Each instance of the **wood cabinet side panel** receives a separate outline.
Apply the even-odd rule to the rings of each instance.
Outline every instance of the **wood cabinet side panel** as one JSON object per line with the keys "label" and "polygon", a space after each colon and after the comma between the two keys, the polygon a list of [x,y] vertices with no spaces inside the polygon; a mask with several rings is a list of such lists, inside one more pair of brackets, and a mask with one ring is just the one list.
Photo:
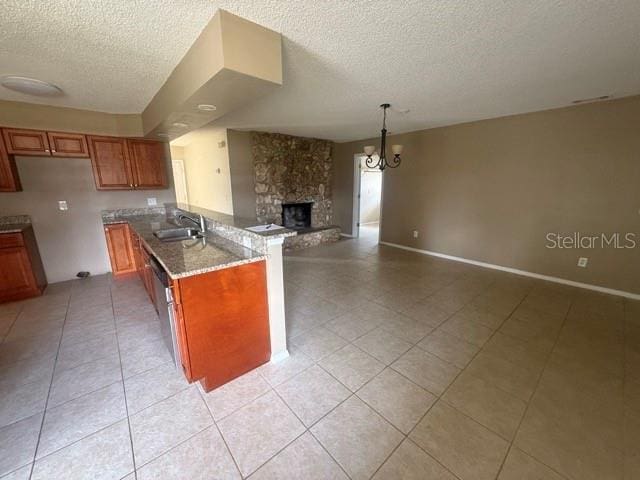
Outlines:
{"label": "wood cabinet side panel", "polygon": [[39,291],[42,292],[47,285],[46,275],[35,236],[32,225],[22,232],[23,239],[25,247],[29,256],[32,271],[36,285]]}
{"label": "wood cabinet side panel", "polygon": [[207,388],[215,388],[270,360],[270,344],[265,262],[261,261],[186,278],[180,280],[181,304],[185,327],[192,375],[194,379],[206,379]]}
{"label": "wood cabinet side panel", "polygon": [[14,156],[8,153],[3,138],[0,137],[0,192],[12,192],[21,191],[22,187],[20,181]]}

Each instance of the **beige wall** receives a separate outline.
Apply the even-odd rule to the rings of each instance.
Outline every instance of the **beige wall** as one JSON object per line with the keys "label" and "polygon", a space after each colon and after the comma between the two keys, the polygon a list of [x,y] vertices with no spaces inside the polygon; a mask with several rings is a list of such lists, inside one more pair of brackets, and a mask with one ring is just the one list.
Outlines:
{"label": "beige wall", "polygon": [[142,122],[139,114],[114,114],[67,108],[0,100],[0,126],[46,130],[53,131],[76,132],[90,134],[137,137],[142,136]]}
{"label": "beige wall", "polygon": [[238,131],[234,130],[227,130],[227,134],[231,180],[233,207],[234,215],[245,218],[256,218],[256,204],[255,181],[252,150],[252,137],[251,132]]}
{"label": "beige wall", "polygon": [[[640,96],[625,99],[495,119],[393,136],[391,142],[404,144],[403,163],[398,169],[385,171],[382,216],[382,241],[635,293],[640,293],[640,246],[632,250],[599,249],[575,250],[545,248],[547,232],[594,234],[600,233],[631,232],[640,236]],[[369,140],[336,145],[336,172],[335,199],[336,219],[346,232],[350,232],[352,219],[353,155],[361,151]],[[575,266],[580,256],[589,257],[589,266],[585,269]],[[419,238],[413,239],[412,230],[419,230]]]}
{"label": "beige wall", "polygon": [[[149,197],[156,197],[158,205],[175,200],[172,180],[169,189],[141,191],[96,191],[90,160],[42,157],[17,157],[16,161],[23,188],[23,192],[9,193],[0,193],[0,215],[27,214],[31,216],[37,241],[49,283],[75,278],[76,273],[83,270],[90,271],[93,275],[109,272],[110,268],[100,213],[103,209],[126,207],[145,207]],[[59,211],[58,200],[67,200],[69,211]],[[169,159],[167,154],[167,168],[171,179]]]}
{"label": "beige wall", "polygon": [[[233,214],[233,209],[227,138],[226,130],[204,127],[188,134],[178,140],[179,144],[171,147],[182,147],[182,158],[184,162],[189,203],[199,207],[224,213]],[[220,142],[226,143],[223,147],[218,146]]]}

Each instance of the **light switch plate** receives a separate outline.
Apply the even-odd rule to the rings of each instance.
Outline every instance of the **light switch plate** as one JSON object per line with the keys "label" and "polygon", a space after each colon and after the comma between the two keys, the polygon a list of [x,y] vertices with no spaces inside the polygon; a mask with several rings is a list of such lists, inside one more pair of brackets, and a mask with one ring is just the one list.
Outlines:
{"label": "light switch plate", "polygon": [[419,236],[419,232],[416,230],[414,230],[413,233],[413,238],[418,238]]}
{"label": "light switch plate", "polygon": [[579,267],[586,268],[588,263],[588,258],[586,257],[580,257],[578,260],[578,264],[577,264]]}
{"label": "light switch plate", "polygon": [[62,200],[63,201],[58,201],[58,206],[59,210],[63,211],[67,211],[68,209],[68,205],[66,201]]}
{"label": "light switch plate", "polygon": [[148,206],[156,206],[157,204],[157,199],[154,197],[149,197],[148,199],[147,197],[147,202]]}

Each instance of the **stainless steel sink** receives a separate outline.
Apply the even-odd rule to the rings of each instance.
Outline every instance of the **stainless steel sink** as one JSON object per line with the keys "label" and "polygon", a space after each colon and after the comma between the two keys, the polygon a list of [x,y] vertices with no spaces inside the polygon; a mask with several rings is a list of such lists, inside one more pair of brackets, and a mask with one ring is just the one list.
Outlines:
{"label": "stainless steel sink", "polygon": [[200,230],[193,228],[177,228],[171,229],[158,230],[152,233],[160,240],[164,242],[178,241],[191,239],[202,238],[203,234]]}

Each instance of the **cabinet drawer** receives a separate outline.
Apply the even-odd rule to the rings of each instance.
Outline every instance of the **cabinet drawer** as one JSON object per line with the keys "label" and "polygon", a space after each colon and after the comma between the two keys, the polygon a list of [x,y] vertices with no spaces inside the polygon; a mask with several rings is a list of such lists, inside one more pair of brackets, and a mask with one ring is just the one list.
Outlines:
{"label": "cabinet drawer", "polygon": [[20,247],[24,245],[23,237],[21,233],[5,233],[0,235],[0,248]]}

